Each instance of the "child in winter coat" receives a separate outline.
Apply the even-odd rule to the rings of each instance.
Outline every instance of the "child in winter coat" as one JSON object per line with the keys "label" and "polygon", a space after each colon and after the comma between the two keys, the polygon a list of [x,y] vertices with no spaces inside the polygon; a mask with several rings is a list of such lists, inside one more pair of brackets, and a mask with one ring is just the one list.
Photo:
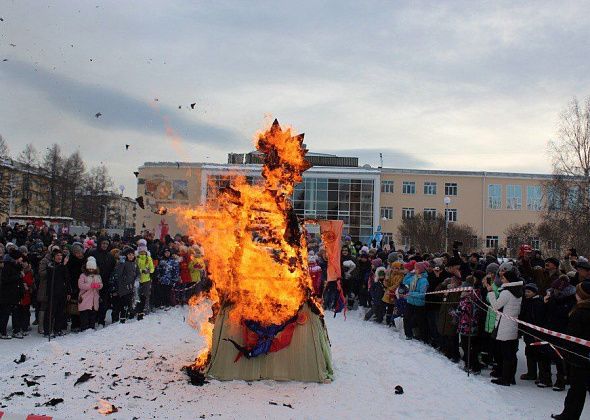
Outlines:
{"label": "child in winter coat", "polygon": [[189,249],[190,259],[188,265],[189,271],[191,278],[191,283],[199,283],[202,279],[203,275],[203,271],[205,268],[205,263],[203,258],[202,253],[199,247],[195,245]]}
{"label": "child in winter coat", "polygon": [[19,306],[18,310],[20,322],[19,323],[23,335],[27,335],[27,332],[31,330],[30,325],[30,307],[32,299],[32,293],[34,285],[34,276],[31,264],[27,261],[23,261],[23,272],[24,294]]}
{"label": "child in winter coat", "polygon": [[395,294],[395,306],[392,313],[390,326],[394,326],[395,319],[404,317],[407,302],[406,297],[408,292],[408,288],[404,284],[400,284],[398,288],[396,289]]}
{"label": "child in winter coat", "polygon": [[140,244],[138,247],[137,266],[140,272],[139,289],[139,298],[140,300],[136,308],[137,318],[139,320],[143,319],[145,313],[149,313],[150,305],[151,287],[152,283],[151,278],[151,274],[155,272],[154,262],[149,254],[146,244]]}
{"label": "child in winter coat", "polygon": [[397,256],[392,253],[388,258],[388,262],[391,259],[389,268],[387,269],[384,282],[384,295],[382,300],[386,306],[386,322],[388,326],[391,325],[393,312],[394,312],[396,297],[396,292],[400,284],[402,283],[404,275],[402,269],[402,262],[393,259]]}
{"label": "child in winter coat", "polygon": [[452,313],[455,319],[457,327],[457,332],[460,337],[460,343],[463,350],[463,360],[465,364],[465,370],[469,370],[476,374],[481,373],[481,365],[478,359],[480,344],[480,326],[481,310],[477,303],[481,297],[480,284],[476,284],[476,280],[474,276],[468,276],[461,287],[473,287],[472,291],[465,291],[461,293],[458,306]]}
{"label": "child in winter coat", "polygon": [[103,285],[101,277],[98,273],[97,263],[95,258],[90,256],[87,261],[85,270],[80,276],[78,281],[79,293],[79,307],[81,330],[83,331],[89,328],[95,328],[96,318],[99,305],[99,290],[102,289]]}
{"label": "child in winter coat", "polygon": [[159,281],[159,304],[160,308],[166,307],[170,307],[172,302],[172,288],[179,280],[179,275],[180,273],[178,260],[173,256],[169,248],[165,248],[162,253],[162,257],[159,262],[156,273]]}
{"label": "child in winter coat", "polygon": [[133,302],[135,281],[139,276],[139,271],[135,259],[135,251],[131,248],[125,248],[120,255],[119,260],[111,276],[110,283],[111,301],[113,306],[112,311],[112,317],[113,323],[118,321],[125,323],[133,309]]}
{"label": "child in winter coat", "polygon": [[372,305],[368,312],[367,312],[365,316],[365,320],[369,320],[374,314],[375,318],[375,322],[382,323],[385,312],[385,304],[383,301],[384,291],[384,287],[383,282],[385,279],[386,270],[384,267],[380,267],[375,270],[375,275],[370,288],[370,293],[372,301]]}
{"label": "child in winter coat", "polygon": [[[538,286],[534,283],[529,283],[524,286],[524,298],[522,303],[521,312],[518,318],[525,322],[541,327],[545,327],[545,306],[543,300],[538,293]],[[525,351],[527,366],[527,372],[520,376],[520,380],[537,380],[538,376],[539,350],[530,344],[538,340],[526,332],[538,335],[535,331],[526,326],[522,326],[524,333],[521,333],[526,346]]]}
{"label": "child in winter coat", "polygon": [[321,278],[322,272],[321,268],[317,263],[316,257],[312,250],[310,251],[308,257],[308,270],[312,281],[313,293],[316,296],[321,296]]}

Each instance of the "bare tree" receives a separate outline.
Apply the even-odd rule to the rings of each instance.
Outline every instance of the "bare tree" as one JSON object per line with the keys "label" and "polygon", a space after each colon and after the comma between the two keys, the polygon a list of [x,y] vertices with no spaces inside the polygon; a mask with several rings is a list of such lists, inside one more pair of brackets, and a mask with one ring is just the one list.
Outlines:
{"label": "bare tree", "polygon": [[[412,247],[416,248],[423,252],[439,252],[445,248],[445,217],[439,214],[435,219],[425,218],[421,213],[413,217],[405,219],[398,228],[398,236],[401,238],[409,238]],[[450,245],[455,241],[463,242],[465,250],[477,250],[478,240],[475,230],[469,226],[452,222],[448,224],[448,239]]]}
{"label": "bare tree", "polygon": [[48,148],[42,163],[42,167],[46,173],[48,180],[47,203],[48,201],[48,212],[50,216],[56,215],[58,208],[58,193],[61,181],[60,179],[62,160],[61,150],[58,144],[54,144]]}
{"label": "bare tree", "polygon": [[113,180],[110,176],[106,167],[103,165],[92,168],[85,177],[84,185],[82,194],[79,198],[81,202],[80,209],[80,214],[79,218],[92,228],[97,228],[101,226],[103,212],[107,211],[110,197],[113,193],[112,190],[114,186]]}
{"label": "bare tree", "polygon": [[21,211],[18,212],[26,215],[30,214],[31,209],[32,195],[40,192],[35,190],[33,171],[39,171],[38,153],[33,145],[30,143],[25,146],[16,159],[21,166],[20,204]]}
{"label": "bare tree", "polygon": [[556,139],[549,143],[549,150],[553,165],[553,179],[545,185],[546,208],[542,216],[541,230],[544,235],[551,235],[547,240],[565,247],[574,247],[585,253],[590,252],[590,245],[587,238],[590,237],[590,96],[581,103],[574,97],[561,114],[558,131]]}
{"label": "bare tree", "polygon": [[9,158],[9,148],[7,144],[2,135],[0,135],[0,158],[5,159]]}
{"label": "bare tree", "polygon": [[77,150],[64,160],[61,175],[61,183],[59,195],[61,215],[74,217],[77,197],[82,191],[79,186],[84,182],[85,169],[85,165],[79,152]]}

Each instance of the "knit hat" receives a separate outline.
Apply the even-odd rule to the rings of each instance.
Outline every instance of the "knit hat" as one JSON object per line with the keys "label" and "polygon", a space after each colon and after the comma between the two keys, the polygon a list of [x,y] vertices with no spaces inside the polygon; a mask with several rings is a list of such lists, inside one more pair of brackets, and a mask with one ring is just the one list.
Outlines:
{"label": "knit hat", "polygon": [[369,252],[369,248],[366,246],[362,246],[360,250],[360,254],[368,254]]}
{"label": "knit hat", "polygon": [[9,255],[12,259],[16,260],[22,257],[23,257],[23,255],[19,250],[15,248],[11,248],[9,251]]}
{"label": "knit hat", "polygon": [[121,255],[126,257],[129,254],[135,254],[135,250],[133,248],[129,247],[126,247],[122,250]]}
{"label": "knit hat", "polygon": [[416,263],[416,261],[414,260],[412,260],[404,264],[403,265],[404,269],[409,270],[407,271],[411,271],[413,270]]}
{"label": "knit hat", "polygon": [[88,258],[86,264],[86,269],[91,270],[96,270],[97,268],[97,263],[95,258],[91,256],[89,257]]}
{"label": "knit hat", "polygon": [[10,242],[8,242],[5,247],[6,251],[10,251],[10,249],[17,249],[17,247],[14,243]]}
{"label": "knit hat", "polygon": [[529,290],[535,293],[536,294],[538,294],[538,288],[536,284],[534,283],[527,283],[524,287],[524,291]]}
{"label": "knit hat", "polygon": [[78,252],[83,253],[84,251],[84,247],[82,243],[78,242],[74,242],[71,249],[72,251],[72,253]]}
{"label": "knit hat", "polygon": [[388,263],[390,263],[390,264],[397,261],[398,260],[397,255],[397,253],[393,252],[389,254],[387,258]]}
{"label": "knit hat", "polygon": [[590,270],[590,263],[587,261],[578,261],[577,265],[576,266],[577,269],[581,269]]}
{"label": "knit hat", "polygon": [[347,235],[345,237],[345,241],[350,241],[352,240],[351,236]]}
{"label": "knit hat", "polygon": [[142,238],[137,241],[137,245],[140,246],[147,246],[147,242],[146,240]]}
{"label": "knit hat", "polygon": [[391,266],[395,268],[400,268],[404,265],[403,264],[401,261],[397,260],[395,262],[391,263]]}
{"label": "knit hat", "polygon": [[148,250],[146,245],[139,245],[137,251],[138,253],[145,252],[146,252],[147,254]]}
{"label": "knit hat", "polygon": [[384,277],[386,272],[386,269],[383,267],[378,267],[375,272],[377,278],[378,277]]}
{"label": "knit hat", "polygon": [[375,268],[381,267],[383,264],[382,260],[379,258],[375,258],[371,263],[372,267]]}
{"label": "knit hat", "polygon": [[555,265],[557,268],[558,266],[559,268],[560,262],[557,258],[551,257],[552,258],[547,258],[545,261],[545,263],[551,263]]}
{"label": "knit hat", "polygon": [[580,282],[576,287],[576,292],[579,297],[583,300],[589,300],[590,298],[590,281],[583,281],[585,282]]}
{"label": "knit hat", "polygon": [[422,261],[415,264],[416,268],[420,268],[422,271],[426,271],[430,266],[430,264],[426,261]]}
{"label": "knit hat", "polygon": [[506,261],[508,262],[504,262],[499,266],[498,271],[498,272],[505,271],[507,272],[515,270],[514,269],[514,265],[512,262]]}
{"label": "knit hat", "polygon": [[495,274],[499,271],[499,267],[501,267],[496,263],[491,263],[487,265],[486,269],[486,273],[491,274]]}
{"label": "knit hat", "polygon": [[21,253],[25,255],[28,254],[29,250],[28,249],[25,245],[23,245],[18,248],[18,249]]}

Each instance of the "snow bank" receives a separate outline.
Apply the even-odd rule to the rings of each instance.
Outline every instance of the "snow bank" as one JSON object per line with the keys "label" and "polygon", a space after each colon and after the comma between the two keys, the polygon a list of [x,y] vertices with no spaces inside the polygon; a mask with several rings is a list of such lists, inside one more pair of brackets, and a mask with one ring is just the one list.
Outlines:
{"label": "snow bank", "polygon": [[[490,385],[487,374],[468,377],[463,371],[433,350],[414,341],[408,342],[391,329],[360,320],[360,312],[349,313],[348,319],[326,317],[335,368],[335,382],[328,384],[257,382],[212,382],[202,387],[190,386],[180,368],[192,360],[203,343],[196,333],[184,321],[188,309],[176,309],[151,315],[142,320],[56,339],[49,344],[34,337],[0,343],[0,404],[9,412],[46,414],[66,419],[103,418],[94,408],[99,399],[105,399],[120,409],[109,417],[120,419],[172,418],[176,419],[215,418],[257,419],[262,418],[356,419],[363,418],[478,419],[547,418],[551,412],[560,412],[565,394],[539,389],[529,383],[507,388]],[[38,406],[54,398],[63,398],[64,402],[54,407]],[[74,387],[75,381],[85,372],[96,376]],[[394,395],[394,387],[399,384],[405,389],[404,395]],[[21,364],[13,363],[23,352],[28,360]],[[14,395],[7,401],[9,394],[23,390],[24,395]],[[26,380],[39,383],[27,387]]]}

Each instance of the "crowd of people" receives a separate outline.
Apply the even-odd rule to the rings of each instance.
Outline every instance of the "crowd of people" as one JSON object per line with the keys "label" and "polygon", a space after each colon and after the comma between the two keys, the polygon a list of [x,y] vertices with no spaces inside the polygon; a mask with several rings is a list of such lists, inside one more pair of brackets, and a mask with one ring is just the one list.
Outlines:
{"label": "crowd of people", "polygon": [[[131,318],[141,319],[151,311],[186,303],[191,296],[199,292],[206,282],[205,264],[200,247],[191,242],[186,236],[166,237],[164,241],[156,240],[147,232],[142,236],[124,238],[91,233],[78,236],[57,233],[46,226],[40,228],[31,224],[26,226],[16,224],[13,228],[4,223],[0,228],[0,264],[2,269],[0,279],[0,339],[22,339],[36,326],[39,333],[49,337],[53,337],[107,325],[109,310],[111,323],[124,323]],[[8,334],[8,324],[11,319],[12,331]]]}
{"label": "crowd of people", "polygon": [[[473,374],[489,369],[493,384],[507,386],[516,385],[519,342],[524,342],[527,371],[517,379],[536,382],[537,387],[563,391],[569,386],[563,413],[553,416],[558,419],[578,419],[582,413],[586,393],[590,386],[590,352],[588,347],[552,337],[515,320],[590,341],[590,263],[571,248],[563,258],[542,258],[539,252],[523,245],[516,259],[497,258],[494,254],[461,253],[460,243],[454,244],[452,253],[422,253],[416,250],[396,250],[393,244],[363,244],[346,236],[340,255],[340,278],[328,278],[329,259],[320,239],[309,237],[309,267],[314,293],[322,299],[326,310],[364,310],[364,319],[401,330],[407,340],[417,340],[440,351],[447,358]],[[59,234],[47,227],[16,225],[12,228],[5,223],[0,226],[0,339],[22,339],[36,326],[39,333],[52,337],[107,326],[109,310],[111,323],[124,323],[133,317],[140,321],[151,312],[187,302],[190,297],[209,286],[202,250],[186,236],[178,235],[159,240],[147,231],[141,236],[122,238],[116,235],[111,238],[101,233],[76,236]],[[13,322],[10,334],[8,330],[9,320]]]}
{"label": "crowd of people", "polygon": [[[477,253],[465,254],[460,252],[461,243],[454,243],[452,253],[421,253],[415,250],[396,250],[392,243],[381,246],[374,242],[369,246],[346,237],[341,250],[341,279],[328,279],[328,257],[320,241],[310,240],[309,259],[310,272],[320,279],[313,283],[317,294],[323,296],[324,308],[338,312],[346,305],[348,310],[365,309],[364,319],[402,329],[407,340],[417,340],[436,349],[453,362],[463,362],[463,369],[478,375],[485,369],[490,369],[491,382],[500,386],[516,385],[517,357],[520,339],[524,341],[527,371],[518,378],[523,381],[534,381],[538,387],[563,392],[569,386],[563,413],[551,416],[557,419],[578,419],[582,413],[586,393],[590,388],[590,351],[588,347],[548,335],[514,320],[519,319],[530,324],[590,341],[590,263],[573,249],[568,250],[562,259],[541,257],[541,253],[525,245],[520,248],[518,259],[497,258],[494,254],[481,255]],[[552,365],[557,373],[552,375]]]}

